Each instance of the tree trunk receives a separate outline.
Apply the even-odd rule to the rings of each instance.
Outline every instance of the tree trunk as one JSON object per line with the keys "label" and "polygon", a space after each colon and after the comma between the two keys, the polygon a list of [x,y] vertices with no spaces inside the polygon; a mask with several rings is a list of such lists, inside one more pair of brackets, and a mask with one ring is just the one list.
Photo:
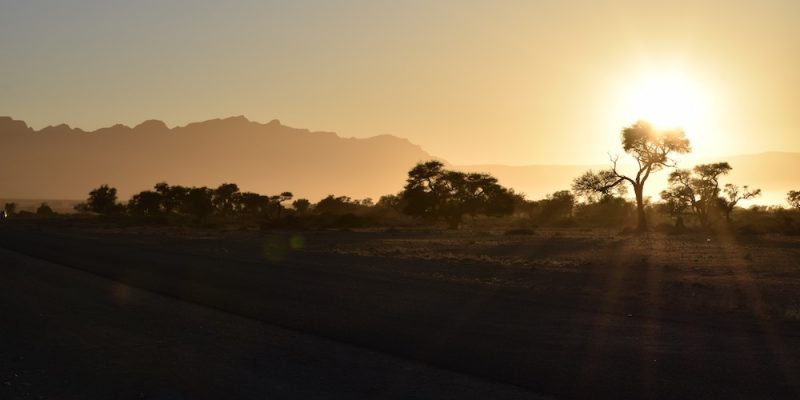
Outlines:
{"label": "tree trunk", "polygon": [[644,208],[643,189],[643,185],[637,185],[639,186],[634,186],[634,190],[636,199],[637,207],[637,232],[643,232],[648,230],[648,226],[647,222]]}
{"label": "tree trunk", "polygon": [[705,210],[699,210],[698,213],[698,218],[702,227],[707,230],[710,226],[708,215]]}

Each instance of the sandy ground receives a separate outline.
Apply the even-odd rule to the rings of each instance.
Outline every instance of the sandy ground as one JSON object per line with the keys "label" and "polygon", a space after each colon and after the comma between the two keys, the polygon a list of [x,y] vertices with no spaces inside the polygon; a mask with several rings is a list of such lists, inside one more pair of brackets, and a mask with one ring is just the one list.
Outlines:
{"label": "sandy ground", "polygon": [[[392,231],[375,232],[211,232],[147,229],[107,229],[63,223],[9,223],[0,228],[2,271],[2,346],[0,352],[0,377],[10,384],[0,388],[19,397],[27,391],[51,397],[102,397],[115,391],[158,398],[234,397],[365,398],[512,398],[533,393],[562,398],[798,398],[800,387],[800,240],[786,237],[680,236],[650,235],[640,238],[592,230],[539,231],[530,236],[510,236],[497,232]],[[29,376],[42,369],[38,382]]]}

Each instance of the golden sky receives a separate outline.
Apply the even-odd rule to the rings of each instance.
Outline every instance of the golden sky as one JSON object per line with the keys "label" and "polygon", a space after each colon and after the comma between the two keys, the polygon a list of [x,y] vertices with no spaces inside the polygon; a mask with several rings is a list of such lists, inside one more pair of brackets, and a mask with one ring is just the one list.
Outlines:
{"label": "golden sky", "polygon": [[776,150],[800,152],[800,1],[448,1],[88,1],[1,1],[0,5],[0,114],[26,120],[36,128],[63,122],[89,130],[121,122],[130,126],[154,117],[173,125],[240,114],[264,123],[276,117],[288,125],[358,137],[389,134],[408,138],[432,153],[457,164],[591,164],[606,161],[606,151],[618,152],[618,130],[642,114],[685,126],[698,156],[728,155]]}

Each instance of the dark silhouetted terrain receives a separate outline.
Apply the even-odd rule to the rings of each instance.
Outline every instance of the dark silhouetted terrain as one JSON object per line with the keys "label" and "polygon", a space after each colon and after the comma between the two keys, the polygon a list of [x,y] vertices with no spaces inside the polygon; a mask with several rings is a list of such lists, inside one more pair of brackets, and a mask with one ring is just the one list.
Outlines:
{"label": "dark silhouetted terrain", "polygon": [[245,190],[268,193],[289,190],[312,199],[318,199],[332,193],[362,198],[397,192],[402,186],[408,167],[432,157],[419,147],[403,139],[385,135],[364,139],[342,138],[331,132],[316,132],[288,127],[275,120],[265,124],[250,121],[243,117],[210,120],[170,129],[162,121],[148,121],[132,128],[120,125],[88,132],[65,125],[52,126],[36,131],[20,121],[0,116],[0,137],[5,152],[0,160],[0,196],[7,198],[51,199],[55,198],[82,199],[90,189],[104,183],[116,185],[123,199],[160,181],[190,185],[217,185],[224,182],[235,182]]}
{"label": "dark silhouetted terrain", "polygon": [[[7,198],[46,199],[83,199],[89,190],[105,183],[117,186],[121,200],[160,181],[183,184],[214,187],[225,182],[236,182],[243,190],[268,193],[287,190],[315,201],[329,194],[347,195],[356,198],[377,197],[398,192],[402,188],[408,169],[417,162],[435,158],[419,146],[398,137],[383,135],[365,139],[343,138],[332,132],[316,132],[284,126],[277,119],[263,125],[240,116],[194,123],[169,129],[162,121],[147,121],[132,128],[120,124],[88,132],[65,125],[52,126],[36,131],[23,122],[0,116],[0,139],[5,150],[0,162],[0,196]],[[719,158],[731,163],[734,171],[723,180],[762,188],[763,196],[756,203],[782,204],[787,191],[794,189],[799,179],[800,154],[772,152]],[[505,186],[527,194],[529,198],[541,198],[550,193],[569,188],[573,179],[589,169],[599,170],[607,166],[602,165],[536,165],[520,166],[486,165],[452,166],[460,170],[491,173]],[[666,183],[666,171],[654,175],[647,194],[656,198]]]}

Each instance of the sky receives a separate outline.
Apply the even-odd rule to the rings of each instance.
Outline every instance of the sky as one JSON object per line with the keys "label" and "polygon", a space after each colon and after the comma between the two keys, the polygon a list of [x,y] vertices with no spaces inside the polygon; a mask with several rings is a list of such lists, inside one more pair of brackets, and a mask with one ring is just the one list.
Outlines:
{"label": "sky", "polygon": [[277,118],[289,126],[336,132],[345,138],[388,134],[404,137],[454,164],[594,164],[606,161],[608,152],[619,152],[619,131],[640,117],[666,115],[687,131],[697,157],[776,151],[800,151],[800,1],[782,1],[471,1],[467,0],[337,1],[74,0],[70,1],[0,0],[0,114],[24,120],[36,128],[63,122],[88,130],[120,123],[133,126],[146,119],[161,119],[171,126],[238,114],[263,123]]}

